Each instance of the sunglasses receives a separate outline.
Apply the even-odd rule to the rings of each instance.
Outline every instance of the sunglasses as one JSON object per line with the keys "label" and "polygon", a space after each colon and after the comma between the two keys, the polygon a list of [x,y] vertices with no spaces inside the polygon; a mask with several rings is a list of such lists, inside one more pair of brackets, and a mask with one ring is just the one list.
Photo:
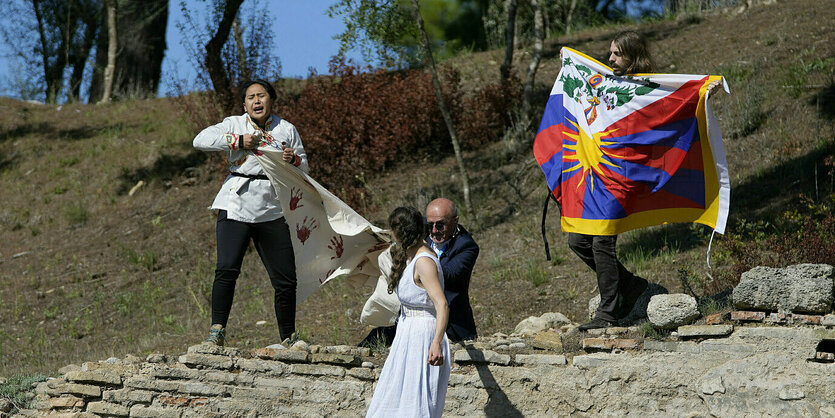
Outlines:
{"label": "sunglasses", "polygon": [[442,231],[446,226],[446,222],[444,221],[437,221],[435,222],[427,222],[427,227],[429,231],[435,230]]}

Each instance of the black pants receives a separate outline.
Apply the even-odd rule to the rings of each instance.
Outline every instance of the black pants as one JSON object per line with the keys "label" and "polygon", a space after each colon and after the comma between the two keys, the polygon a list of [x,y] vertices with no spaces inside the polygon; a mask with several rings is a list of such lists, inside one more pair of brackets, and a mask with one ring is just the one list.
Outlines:
{"label": "black pants", "polygon": [[611,236],[597,236],[574,233],[569,233],[569,247],[576,254],[596,273],[601,300],[595,316],[613,323],[628,313],[621,312],[624,290],[635,283],[638,279],[619,262],[616,255],[616,247],[617,235]]}
{"label": "black pants", "polygon": [[274,290],[274,307],[281,340],[288,339],[295,330],[296,289],[297,285],[294,256],[289,229],[284,218],[261,223],[248,223],[227,219],[227,211],[221,210],[218,214],[216,233],[217,237],[217,266],[212,291],[212,324],[222,324],[225,328],[230,312],[236,283],[247,247],[251,239],[267,271]]}

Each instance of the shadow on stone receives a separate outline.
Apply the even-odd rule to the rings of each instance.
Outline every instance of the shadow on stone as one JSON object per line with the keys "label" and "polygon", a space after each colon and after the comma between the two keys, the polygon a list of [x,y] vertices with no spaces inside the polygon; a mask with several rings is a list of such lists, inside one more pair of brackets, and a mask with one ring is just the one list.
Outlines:
{"label": "shadow on stone", "polygon": [[479,377],[488,393],[488,399],[487,403],[484,407],[485,416],[490,417],[523,417],[524,415],[514,406],[495,379],[487,365],[477,365],[476,367]]}

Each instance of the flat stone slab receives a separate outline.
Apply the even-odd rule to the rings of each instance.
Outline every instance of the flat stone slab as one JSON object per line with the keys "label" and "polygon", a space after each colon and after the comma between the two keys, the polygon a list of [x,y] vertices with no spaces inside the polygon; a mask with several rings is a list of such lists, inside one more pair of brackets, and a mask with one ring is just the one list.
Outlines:
{"label": "flat stone slab", "polygon": [[828,314],[823,317],[821,321],[821,325],[828,326],[835,326],[835,314]]}
{"label": "flat stone slab", "polygon": [[348,354],[315,353],[310,355],[310,363],[322,363],[349,366],[360,366],[362,362],[361,358]]}
{"label": "flat stone slab", "polygon": [[285,362],[303,363],[308,361],[309,356],[308,352],[303,351],[282,349],[264,348],[252,350],[252,355],[262,359],[275,360]]}
{"label": "flat stone slab", "polygon": [[457,363],[483,363],[481,364],[489,363],[506,366],[510,364],[511,358],[509,355],[499,354],[490,350],[475,350],[472,349],[468,350],[459,350],[454,353],[454,361]]}
{"label": "flat stone slab", "polygon": [[515,363],[522,365],[528,366],[551,365],[566,365],[567,363],[566,357],[563,355],[532,354],[531,354],[519,354],[515,356]]}
{"label": "flat stone slab", "polygon": [[584,349],[612,350],[613,349],[634,349],[638,347],[638,343],[637,340],[631,339],[609,338],[584,338],[582,344]]}
{"label": "flat stone slab", "polygon": [[[763,321],[766,317],[766,313],[762,311],[731,311],[731,320],[736,321],[744,321],[759,322]],[[782,316],[785,317],[785,315]]]}
{"label": "flat stone slab", "polygon": [[733,325],[727,324],[722,324],[718,325],[690,325],[680,326],[678,329],[678,335],[683,338],[704,337],[718,337],[730,335],[734,329]]}

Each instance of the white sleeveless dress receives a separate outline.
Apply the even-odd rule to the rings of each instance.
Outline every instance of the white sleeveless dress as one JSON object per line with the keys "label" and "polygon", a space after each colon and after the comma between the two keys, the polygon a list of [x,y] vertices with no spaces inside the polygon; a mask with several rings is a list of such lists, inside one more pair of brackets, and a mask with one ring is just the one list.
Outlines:
{"label": "white sleeveless dress", "polygon": [[396,290],[401,306],[395,337],[378,382],[366,417],[440,417],[443,411],[450,373],[450,351],[447,336],[444,335],[441,347],[445,362],[440,366],[432,366],[427,363],[430,345],[435,335],[436,321],[436,314],[434,306],[426,290],[417,286],[414,281],[414,267],[419,258],[426,257],[434,260],[442,288],[445,282],[438,258],[432,253],[419,253],[405,268]]}

